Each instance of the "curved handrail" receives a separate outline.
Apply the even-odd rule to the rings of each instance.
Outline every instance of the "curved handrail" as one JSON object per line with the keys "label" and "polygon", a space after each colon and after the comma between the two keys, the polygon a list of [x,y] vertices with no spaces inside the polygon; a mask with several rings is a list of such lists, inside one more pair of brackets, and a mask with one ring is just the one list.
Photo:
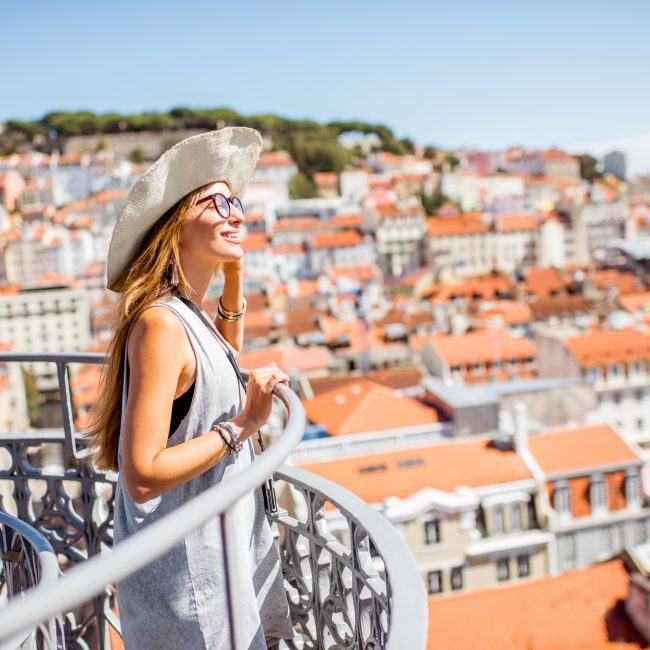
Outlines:
{"label": "curved handrail", "polygon": [[357,522],[369,535],[385,566],[400,567],[400,574],[396,575],[386,571],[386,579],[389,585],[390,603],[390,623],[386,650],[402,650],[406,648],[426,648],[428,617],[427,598],[422,578],[412,555],[404,552],[404,542],[395,528],[385,516],[370,507],[360,498],[339,485],[321,477],[297,468],[285,465],[275,473],[275,478],[316,490],[325,495],[328,501],[345,513],[346,517]]}
{"label": "curved handrail", "polygon": [[[55,599],[49,589],[38,587],[30,591],[23,599],[0,612],[0,643],[56,614],[72,609],[101,592],[107,584],[117,582],[143,567],[169,550],[187,534],[213,517],[225,513],[237,500],[263,483],[286,459],[302,438],[306,420],[304,409],[295,392],[279,384],[273,391],[288,410],[288,419],[284,434],[263,453],[256,456],[249,469],[236,475],[226,483],[215,485],[119,544],[109,553],[94,556],[67,572],[57,583]],[[85,354],[82,363],[95,361],[97,357],[85,359]],[[18,361],[29,361],[25,355],[19,355]],[[14,360],[3,354],[0,360]],[[39,362],[46,355],[38,355]]]}
{"label": "curved handrail", "polygon": [[[30,545],[38,557],[40,572],[38,587],[34,585],[33,589],[50,587],[56,584],[59,578],[59,567],[56,555],[50,543],[38,530],[14,516],[0,510],[0,524],[13,530]],[[2,638],[5,642],[0,649],[7,647],[18,647],[31,632],[36,625],[42,621],[38,620],[25,629],[19,631],[9,639]],[[56,636],[56,628],[54,620],[50,620],[48,627],[51,641],[55,642]],[[10,607],[14,605],[10,602]]]}

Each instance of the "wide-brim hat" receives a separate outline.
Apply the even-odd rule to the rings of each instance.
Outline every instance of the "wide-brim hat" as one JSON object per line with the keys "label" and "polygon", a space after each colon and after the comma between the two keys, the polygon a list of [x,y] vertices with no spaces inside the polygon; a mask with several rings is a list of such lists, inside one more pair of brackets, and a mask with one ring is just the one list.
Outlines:
{"label": "wide-brim hat", "polygon": [[138,251],[148,231],[162,216],[180,200],[195,189],[214,182],[225,181],[233,194],[242,197],[247,187],[262,149],[262,138],[258,131],[244,127],[227,127],[219,130],[203,133],[183,140],[161,155],[144,173],[130,189],[125,204],[114,228],[109,247],[107,262],[107,288],[119,291],[118,281]]}

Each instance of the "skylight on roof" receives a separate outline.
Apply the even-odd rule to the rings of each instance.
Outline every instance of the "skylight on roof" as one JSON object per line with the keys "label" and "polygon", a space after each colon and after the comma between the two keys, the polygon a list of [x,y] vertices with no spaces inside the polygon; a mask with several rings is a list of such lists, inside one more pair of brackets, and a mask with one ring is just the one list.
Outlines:
{"label": "skylight on roof", "polygon": [[407,459],[399,460],[398,463],[397,463],[399,467],[407,467],[419,465],[423,464],[423,460],[420,458],[409,458],[411,459]]}
{"label": "skylight on roof", "polygon": [[382,471],[387,469],[385,464],[381,464],[369,465],[360,467],[360,472],[365,473],[373,472],[378,471]]}

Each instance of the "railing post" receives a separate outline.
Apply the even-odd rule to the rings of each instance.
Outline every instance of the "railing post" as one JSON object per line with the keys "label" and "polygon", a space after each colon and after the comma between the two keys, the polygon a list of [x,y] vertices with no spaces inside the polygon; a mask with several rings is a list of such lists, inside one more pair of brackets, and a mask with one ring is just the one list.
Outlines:
{"label": "railing post", "polygon": [[235,504],[219,516],[224,559],[225,576],[228,602],[228,616],[232,650],[248,650],[245,641],[245,634],[241,616],[237,616],[237,612],[242,612],[242,599],[240,594],[241,576],[240,567],[236,556],[237,552],[236,523],[234,519],[233,510]]}

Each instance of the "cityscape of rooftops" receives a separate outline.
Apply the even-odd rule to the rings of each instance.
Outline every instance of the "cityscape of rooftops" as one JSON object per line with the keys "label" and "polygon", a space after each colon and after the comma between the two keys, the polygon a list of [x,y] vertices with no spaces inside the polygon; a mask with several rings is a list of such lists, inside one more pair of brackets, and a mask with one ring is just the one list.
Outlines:
{"label": "cityscape of rooftops", "polygon": [[[246,370],[277,363],[307,416],[302,438],[285,460],[288,465],[331,482],[365,502],[366,513],[319,501],[320,515],[341,549],[355,547],[354,526],[379,512],[397,534],[426,591],[427,649],[573,649],[648,648],[650,637],[650,133],[647,117],[648,44],[643,34],[650,5],[629,1],[606,11],[600,2],[551,3],[543,11],[504,0],[487,9],[474,1],[438,10],[405,1],[399,19],[382,3],[300,9],[295,2],[274,13],[266,6],[220,8],[190,0],[182,17],[169,3],[161,2],[158,32],[146,28],[149,9],[118,3],[82,16],[73,0],[56,8],[69,21],[67,37],[52,51],[39,42],[56,7],[38,2],[29,51],[8,65],[12,91],[0,111],[0,511],[24,520],[43,534],[58,554],[63,578],[70,566],[111,546],[105,539],[76,557],[79,540],[61,532],[66,525],[94,531],[100,516],[112,517],[113,479],[94,473],[90,510],[83,485],[55,498],[45,477],[80,470],[70,444],[89,428],[102,384],[102,366],[87,355],[107,353],[115,331],[116,294],[106,288],[106,262],[111,235],[132,186],[161,155],[189,136],[233,126],[253,127],[262,135],[263,148],[244,197],[244,343],[236,362]],[[345,647],[342,638],[363,634],[349,611],[339,624],[330,646],[294,619],[294,637],[269,648]],[[93,648],[124,648],[118,631],[61,622]],[[0,614],[14,602],[11,545],[0,534]],[[286,479],[277,489],[283,512],[294,521],[305,515],[304,492]],[[399,571],[370,534],[370,570],[388,585]],[[289,427],[286,408],[278,400],[262,433],[270,449]],[[195,27],[188,16],[218,20],[217,40],[180,45]],[[215,319],[226,278],[216,273],[202,305]],[[11,436],[24,441],[31,474],[21,475]],[[289,551],[281,553],[290,607],[295,580]],[[17,24],[33,11],[16,3],[2,11]],[[73,355],[66,369],[38,355]],[[273,514],[282,549],[292,535]],[[211,77],[197,60],[213,61],[218,72]],[[44,79],[37,92],[16,80]],[[67,443],[53,446],[52,432],[63,432]],[[87,604],[74,609],[79,621],[92,610]],[[397,592],[392,585],[390,608],[398,612]],[[109,589],[107,609],[120,616]],[[26,477],[43,485],[25,492]],[[101,39],[89,28],[102,20]],[[19,34],[7,35],[16,52]]]}

